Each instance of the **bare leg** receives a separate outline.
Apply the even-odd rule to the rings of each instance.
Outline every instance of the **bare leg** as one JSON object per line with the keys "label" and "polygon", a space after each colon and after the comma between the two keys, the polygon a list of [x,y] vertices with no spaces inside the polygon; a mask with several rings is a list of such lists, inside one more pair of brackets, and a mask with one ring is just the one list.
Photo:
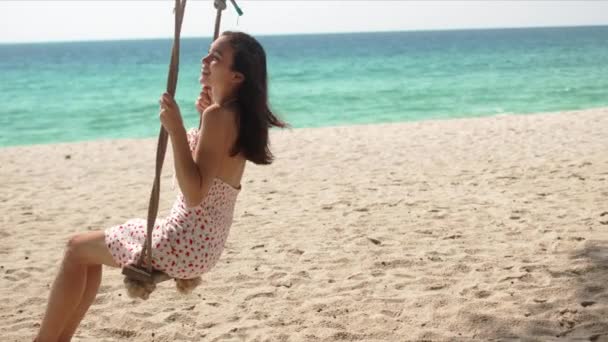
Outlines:
{"label": "bare leg", "polygon": [[94,265],[92,266],[88,266],[87,270],[85,290],[78,306],[69,318],[62,331],[59,338],[59,341],[70,341],[89,308],[94,301],[101,282],[102,270],[102,265]]}
{"label": "bare leg", "polygon": [[[78,314],[77,309],[81,308],[81,301],[85,300],[85,294],[87,287],[88,267],[103,264],[117,267],[110,253],[105,244],[103,231],[78,234],[69,240],[59,273],[53,284],[44,318],[41,325],[36,341],[40,342],[57,340],[67,326],[72,317]],[[88,293],[86,295],[94,297],[97,291],[99,280],[91,279],[96,286],[90,285],[94,294]]]}
{"label": "bare leg", "polygon": [[50,341],[57,341],[61,332],[65,325],[67,317],[71,316],[83,296],[86,280],[86,266],[74,262],[69,255],[69,246],[58,274],[53,284],[50,295],[44,319],[41,325],[37,342]]}

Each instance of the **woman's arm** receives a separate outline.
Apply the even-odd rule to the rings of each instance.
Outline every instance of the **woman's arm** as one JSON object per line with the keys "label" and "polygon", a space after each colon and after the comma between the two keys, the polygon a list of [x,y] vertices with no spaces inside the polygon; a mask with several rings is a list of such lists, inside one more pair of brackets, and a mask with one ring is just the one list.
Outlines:
{"label": "woman's arm", "polygon": [[187,207],[192,207],[189,200],[192,196],[191,191],[201,187],[201,180],[202,178],[191,154],[185,128],[174,132],[169,135],[173,152],[175,176],[181,191],[184,196]]}

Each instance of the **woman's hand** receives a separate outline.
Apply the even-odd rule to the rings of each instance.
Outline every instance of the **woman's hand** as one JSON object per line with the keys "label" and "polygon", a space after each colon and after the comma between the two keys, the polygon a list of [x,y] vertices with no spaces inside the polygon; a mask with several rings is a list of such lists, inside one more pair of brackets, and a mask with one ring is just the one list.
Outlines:
{"label": "woman's hand", "polygon": [[173,98],[169,93],[165,93],[161,96],[160,103],[160,120],[163,126],[168,133],[171,134],[184,129],[183,121],[181,115],[179,107]]}
{"label": "woman's hand", "polygon": [[195,102],[195,106],[197,111],[202,115],[205,109],[211,105],[212,104],[211,95],[211,87],[207,86],[204,86],[199,96]]}

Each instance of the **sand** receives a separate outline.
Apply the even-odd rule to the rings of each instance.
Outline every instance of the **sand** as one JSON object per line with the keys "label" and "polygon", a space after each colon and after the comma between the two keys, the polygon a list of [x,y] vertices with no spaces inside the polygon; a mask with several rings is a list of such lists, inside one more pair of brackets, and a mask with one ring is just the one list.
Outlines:
{"label": "sand", "polygon": [[[362,341],[577,340],[608,341],[608,107],[581,111],[313,129],[299,129],[271,132],[276,161],[272,166],[248,165],[231,232],[223,257],[194,293],[186,297],[176,292],[172,282],[163,283],[147,302],[127,298],[119,269],[105,268],[99,294],[73,341]],[[80,231],[103,229],[134,217],[145,217],[154,168],[155,139],[103,141],[5,148],[0,149],[1,202],[0,255],[0,334],[2,341],[31,341],[37,328],[68,237]],[[175,197],[171,188],[172,160],[169,153],[162,182],[160,215],[166,215]]]}

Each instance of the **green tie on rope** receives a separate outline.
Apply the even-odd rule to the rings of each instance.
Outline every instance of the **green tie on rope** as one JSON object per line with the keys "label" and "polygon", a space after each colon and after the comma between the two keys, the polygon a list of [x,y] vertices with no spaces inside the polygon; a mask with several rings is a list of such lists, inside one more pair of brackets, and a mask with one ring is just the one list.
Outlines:
{"label": "green tie on rope", "polygon": [[230,0],[238,15],[241,16],[243,15],[243,11],[241,9],[237,4],[235,0]]}

